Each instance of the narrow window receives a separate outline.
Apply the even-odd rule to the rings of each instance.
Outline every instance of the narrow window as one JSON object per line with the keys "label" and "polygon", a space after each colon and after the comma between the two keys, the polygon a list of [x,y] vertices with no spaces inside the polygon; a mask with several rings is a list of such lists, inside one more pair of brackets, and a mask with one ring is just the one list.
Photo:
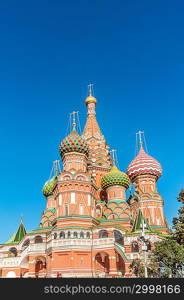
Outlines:
{"label": "narrow window", "polygon": [[92,205],[91,204],[91,196],[92,195],[88,194],[88,206]]}
{"label": "narrow window", "polygon": [[76,232],[74,232],[73,235],[74,238],[78,238],[78,233]]}
{"label": "narrow window", "polygon": [[75,193],[73,191],[71,194],[71,204],[75,204]]}
{"label": "narrow window", "polygon": [[59,206],[63,205],[62,204],[62,194],[59,194]]}
{"label": "narrow window", "polygon": [[81,203],[79,209],[80,216],[81,215],[85,214],[84,213],[84,207]]}
{"label": "narrow window", "polygon": [[65,205],[65,215],[68,216],[69,214],[69,206],[67,205]]}

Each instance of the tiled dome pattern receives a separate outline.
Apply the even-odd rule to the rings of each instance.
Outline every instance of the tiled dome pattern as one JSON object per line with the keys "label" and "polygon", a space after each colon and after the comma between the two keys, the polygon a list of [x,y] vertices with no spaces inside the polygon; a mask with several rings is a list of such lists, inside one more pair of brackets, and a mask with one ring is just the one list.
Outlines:
{"label": "tiled dome pattern", "polygon": [[71,133],[62,141],[60,147],[59,146],[60,155],[62,156],[66,153],[73,152],[77,152],[85,154],[88,154],[88,147],[86,141],[79,135],[75,129],[73,129]]}
{"label": "tiled dome pattern", "polygon": [[144,151],[143,147],[141,147],[139,152],[135,159],[130,163],[127,169],[127,173],[131,179],[132,181],[136,176],[146,174],[155,175],[158,179],[162,174],[162,168],[159,162],[155,159],[149,155]]}
{"label": "tiled dome pattern", "polygon": [[44,186],[42,191],[44,196],[48,197],[49,196],[53,194],[53,191],[55,187],[56,183],[56,177],[51,178],[49,181],[46,182]]}
{"label": "tiled dome pattern", "polygon": [[110,186],[117,185],[121,185],[125,187],[127,189],[130,185],[130,180],[126,173],[119,171],[116,166],[113,166],[110,172],[106,174],[106,175],[102,177],[101,184],[102,188],[105,189],[109,187]]}

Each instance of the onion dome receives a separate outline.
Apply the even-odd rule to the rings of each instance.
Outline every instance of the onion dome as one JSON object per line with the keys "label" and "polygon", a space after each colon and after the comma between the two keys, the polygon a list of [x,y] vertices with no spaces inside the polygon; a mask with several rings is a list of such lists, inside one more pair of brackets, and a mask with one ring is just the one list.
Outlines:
{"label": "onion dome", "polygon": [[89,95],[85,100],[86,105],[90,103],[95,103],[96,104],[97,103],[97,99],[91,95]]}
{"label": "onion dome", "polygon": [[105,189],[111,186],[115,185],[119,185],[123,186],[127,189],[130,185],[130,180],[127,174],[118,170],[116,166],[113,166],[110,172],[106,174],[106,175],[102,177],[101,184],[102,188]]}
{"label": "onion dome", "polygon": [[127,169],[127,173],[131,179],[132,181],[136,176],[140,175],[144,175],[147,174],[154,175],[158,178],[157,179],[162,175],[162,168],[159,162],[155,159],[149,155],[145,152],[142,145],[138,154],[135,158],[129,165]]}
{"label": "onion dome", "polygon": [[53,191],[56,185],[56,176],[53,177],[45,183],[45,184],[43,188],[42,192],[45,197],[51,196],[53,193]]}
{"label": "onion dome", "polygon": [[86,142],[84,138],[78,134],[75,128],[76,127],[74,127],[70,134],[62,141],[60,146],[59,149],[61,157],[66,153],[72,152],[76,152],[86,154],[88,153],[88,147]]}

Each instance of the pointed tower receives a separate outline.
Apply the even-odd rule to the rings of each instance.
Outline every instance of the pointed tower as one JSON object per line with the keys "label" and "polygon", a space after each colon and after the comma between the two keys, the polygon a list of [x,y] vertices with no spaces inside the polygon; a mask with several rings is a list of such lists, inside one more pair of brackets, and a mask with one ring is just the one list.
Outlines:
{"label": "pointed tower", "polygon": [[163,209],[163,200],[160,194],[158,193],[156,183],[158,179],[162,174],[162,168],[159,162],[155,159],[146,153],[143,147],[142,136],[143,132],[139,131],[137,134],[139,135],[139,145],[140,149],[138,154],[135,158],[129,165],[127,170],[127,174],[128,174],[134,186],[134,196],[129,201],[134,216],[135,216],[139,207],[142,212],[144,217],[148,222],[151,227],[157,230],[163,231],[167,231],[166,224]]}
{"label": "pointed tower", "polygon": [[24,225],[23,222],[22,217],[20,223],[20,224],[18,228],[17,232],[14,233],[5,244],[14,244],[18,243],[23,239],[26,234],[26,230]]}
{"label": "pointed tower", "polygon": [[94,178],[95,178],[97,186],[100,186],[101,177],[107,172],[111,169],[112,164],[110,155],[109,151],[109,147],[106,143],[106,141],[101,131],[97,121],[96,118],[96,109],[97,99],[93,96],[92,89],[92,85],[91,83],[88,87],[89,91],[88,92],[88,96],[85,100],[86,108],[87,106],[87,119],[83,134],[83,136],[85,139],[87,143],[89,148],[88,165],[88,169],[91,173]]}

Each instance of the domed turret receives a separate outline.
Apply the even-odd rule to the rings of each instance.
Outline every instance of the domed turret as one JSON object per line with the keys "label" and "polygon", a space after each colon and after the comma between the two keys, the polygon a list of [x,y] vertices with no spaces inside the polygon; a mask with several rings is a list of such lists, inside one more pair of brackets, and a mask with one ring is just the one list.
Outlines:
{"label": "domed turret", "polygon": [[61,157],[66,153],[72,152],[76,152],[86,154],[88,153],[88,147],[86,141],[79,135],[74,127],[70,134],[62,141],[60,146],[59,148]]}
{"label": "domed turret", "polygon": [[91,95],[89,96],[85,99],[85,101],[86,105],[90,103],[95,103],[96,104],[97,103],[97,99]]}
{"label": "domed turret", "polygon": [[101,184],[102,188],[105,189],[111,186],[118,185],[125,187],[126,189],[128,188],[130,184],[130,180],[127,174],[118,170],[116,166],[113,166],[110,172],[106,174],[106,175],[102,177]]}
{"label": "domed turret", "polygon": [[155,159],[146,153],[141,144],[140,150],[138,154],[135,158],[129,165],[127,169],[127,173],[128,175],[131,179],[133,181],[135,177],[140,176],[138,175],[143,175],[147,174],[154,175],[158,178],[157,179],[162,175],[162,168],[159,162]]}
{"label": "domed turret", "polygon": [[52,195],[53,193],[54,187],[55,189],[56,181],[56,176],[53,177],[45,183],[45,184],[42,191],[44,196],[47,197]]}
{"label": "domed turret", "polygon": [[89,84],[88,86],[88,90],[89,94],[85,100],[86,105],[90,104],[91,103],[97,104],[95,103],[97,103],[97,99],[91,94],[93,94],[92,89],[93,91],[93,84]]}

